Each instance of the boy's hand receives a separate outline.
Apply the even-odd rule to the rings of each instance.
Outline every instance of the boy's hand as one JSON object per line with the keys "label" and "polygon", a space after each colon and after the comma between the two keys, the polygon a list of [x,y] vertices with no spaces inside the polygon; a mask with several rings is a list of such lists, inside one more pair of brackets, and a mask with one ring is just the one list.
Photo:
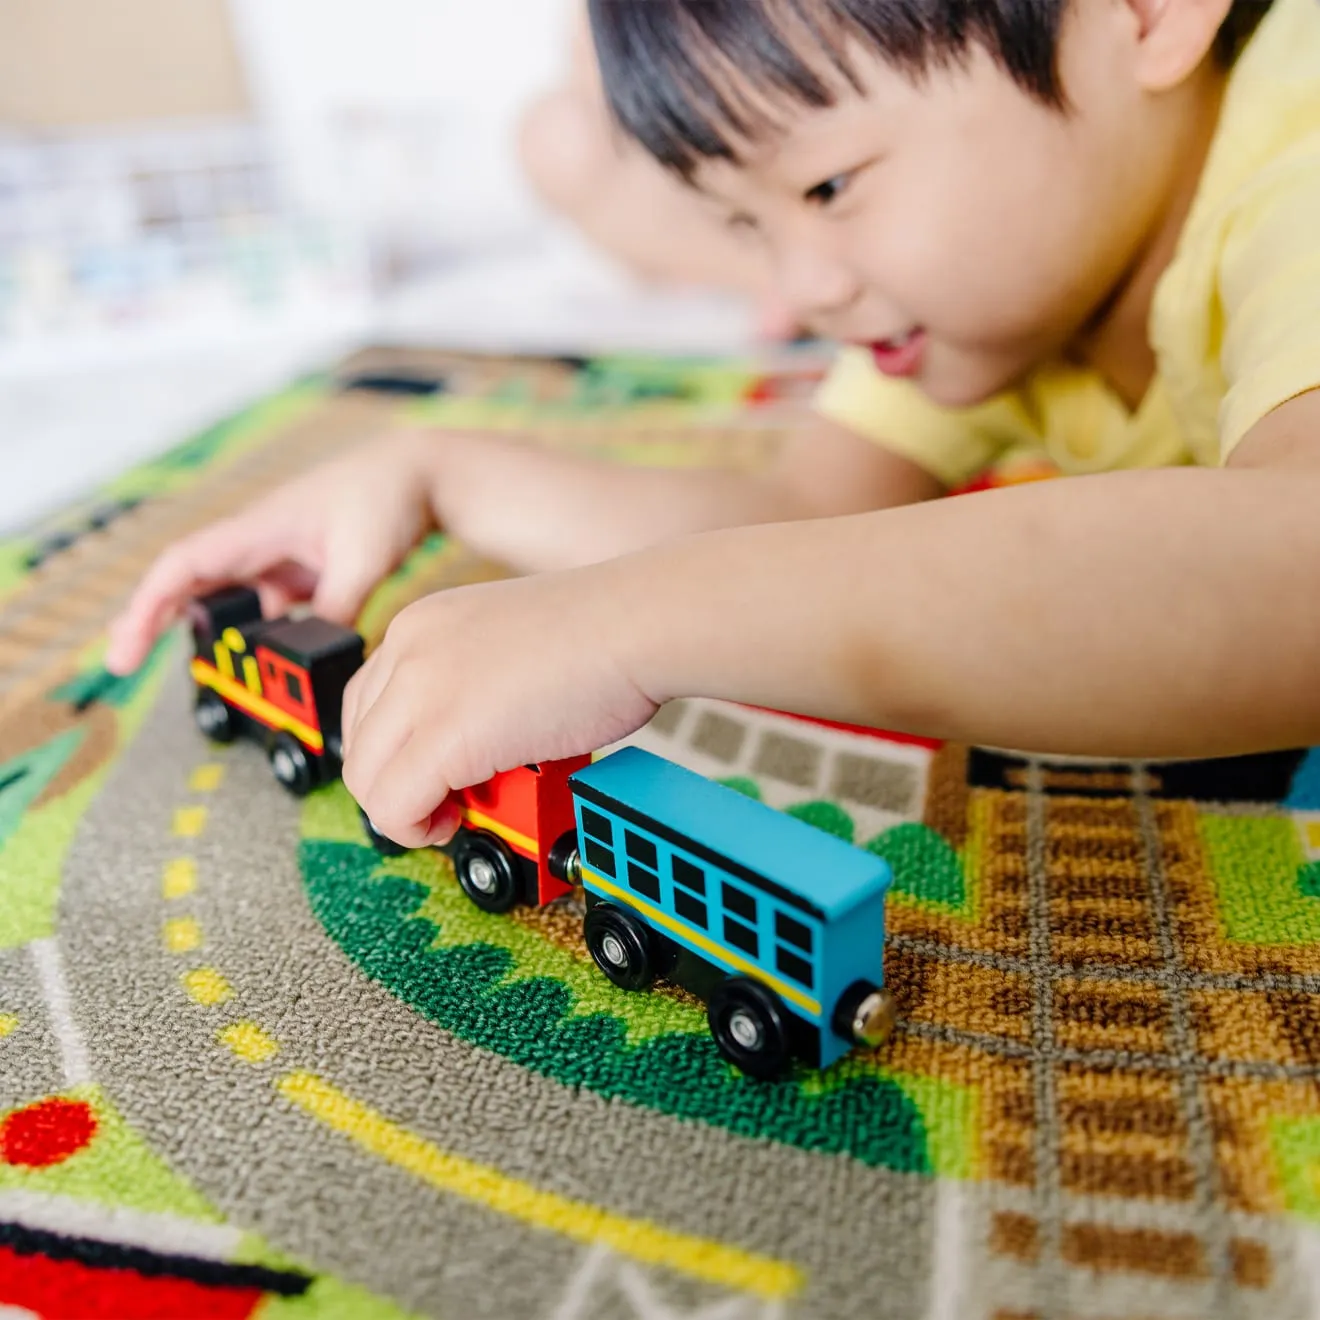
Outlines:
{"label": "boy's hand", "polygon": [[433,523],[416,437],[403,434],[364,445],[280,487],[237,514],[187,536],[164,551],[147,572],[125,609],[111,624],[105,664],[113,673],[126,674],[142,663],[161,632],[178,617],[189,599],[237,581],[256,586],[267,618],[284,613],[292,602],[310,600],[317,615],[350,627],[369,593],[403,558]]}
{"label": "boy's hand", "polygon": [[589,752],[629,734],[650,719],[657,706],[632,680],[611,639],[627,635],[629,617],[645,604],[624,588],[617,565],[606,565],[448,590],[416,602],[397,615],[383,641],[346,689],[343,714],[344,783],[381,833],[409,849],[447,842],[458,826],[457,808],[447,799],[451,790],[470,786],[517,765]]}

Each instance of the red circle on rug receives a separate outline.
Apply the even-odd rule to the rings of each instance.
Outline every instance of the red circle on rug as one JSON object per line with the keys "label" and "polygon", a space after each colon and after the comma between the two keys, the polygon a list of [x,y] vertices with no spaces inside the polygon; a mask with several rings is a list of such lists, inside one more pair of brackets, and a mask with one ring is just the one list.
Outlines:
{"label": "red circle on rug", "polygon": [[37,1168],[61,1163],[89,1145],[97,1130],[97,1123],[91,1107],[83,1102],[53,1098],[10,1113],[0,1124],[0,1160],[10,1165]]}

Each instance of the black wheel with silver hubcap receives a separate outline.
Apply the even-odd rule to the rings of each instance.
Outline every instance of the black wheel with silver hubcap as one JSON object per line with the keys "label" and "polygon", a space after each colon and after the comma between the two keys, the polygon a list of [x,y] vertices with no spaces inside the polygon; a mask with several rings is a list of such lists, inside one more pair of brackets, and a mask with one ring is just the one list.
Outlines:
{"label": "black wheel with silver hubcap", "polygon": [[589,906],[584,921],[584,937],[589,951],[597,966],[614,984],[625,990],[634,991],[648,988],[657,973],[654,936],[649,927],[625,909],[602,901]]}
{"label": "black wheel with silver hubcap", "polygon": [[789,1063],[789,1053],[786,1011],[777,995],[760,982],[748,977],[731,977],[720,983],[710,997],[708,1004],[708,1021],[711,1033],[722,1056],[741,1071],[757,1079],[770,1080],[781,1076]]}
{"label": "black wheel with silver hubcap", "polygon": [[237,723],[231,709],[218,694],[208,688],[198,692],[194,708],[194,716],[198,729],[211,741],[222,744],[231,743],[237,734]]}
{"label": "black wheel with silver hubcap", "polygon": [[460,886],[475,905],[490,913],[503,913],[515,906],[519,897],[517,862],[505,844],[493,835],[484,832],[461,831],[451,844],[449,850]]}
{"label": "black wheel with silver hubcap", "polygon": [[270,745],[269,760],[272,771],[277,781],[292,794],[299,797],[307,795],[316,785],[317,780],[315,767],[304,746],[288,733],[279,733]]}

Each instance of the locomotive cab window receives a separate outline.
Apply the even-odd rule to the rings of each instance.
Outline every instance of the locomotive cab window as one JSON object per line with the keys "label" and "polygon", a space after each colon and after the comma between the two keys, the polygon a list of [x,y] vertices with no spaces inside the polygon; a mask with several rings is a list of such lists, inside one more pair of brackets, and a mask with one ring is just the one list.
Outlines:
{"label": "locomotive cab window", "polygon": [[302,705],[304,701],[302,685],[297,675],[291,671],[286,670],[284,676],[287,690],[292,701],[297,704]]}

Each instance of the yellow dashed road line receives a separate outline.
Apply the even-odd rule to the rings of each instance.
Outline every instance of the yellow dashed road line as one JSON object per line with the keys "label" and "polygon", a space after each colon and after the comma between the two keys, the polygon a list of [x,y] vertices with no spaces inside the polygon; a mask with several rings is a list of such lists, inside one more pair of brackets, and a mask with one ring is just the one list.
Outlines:
{"label": "yellow dashed road line", "polygon": [[216,969],[209,967],[202,967],[183,974],[180,979],[185,992],[197,1003],[207,1006],[212,1006],[227,1001],[233,997],[233,989],[224,976]]}
{"label": "yellow dashed road line", "polygon": [[192,838],[200,835],[205,828],[208,812],[205,806],[188,806],[175,809],[172,827],[173,834],[178,837]]}
{"label": "yellow dashed road line", "polygon": [[[278,1042],[254,1022],[243,1020],[228,1025],[216,1032],[216,1040],[241,1060],[253,1064],[265,1063],[279,1052]],[[185,993],[198,1005],[212,1007],[234,999],[233,987],[217,968],[205,966],[181,974],[180,982]],[[197,866],[194,857],[178,856],[165,863],[162,876],[162,898],[167,901],[177,901],[195,894],[198,885]],[[191,953],[203,945],[201,922],[192,916],[166,918],[162,927],[162,943],[173,954]],[[172,835],[182,838],[198,838],[208,824],[208,808],[202,805],[176,807],[172,821]],[[197,793],[213,793],[224,780],[225,766],[216,762],[206,762],[194,768],[188,780],[188,790]]]}
{"label": "yellow dashed road line", "polygon": [[176,900],[192,894],[196,888],[197,877],[195,860],[188,857],[179,857],[168,862],[164,869],[162,883],[162,894],[166,900]]}
{"label": "yellow dashed road line", "polygon": [[218,763],[205,763],[195,768],[189,779],[188,786],[191,791],[198,792],[212,792],[218,788],[224,777],[225,767]]}
{"label": "yellow dashed road line", "polygon": [[202,933],[200,925],[193,917],[168,919],[163,925],[162,936],[165,947],[172,953],[183,953],[193,951],[202,945]]}
{"label": "yellow dashed road line", "polygon": [[538,1188],[487,1166],[447,1153],[312,1074],[301,1071],[282,1078],[276,1086],[284,1096],[321,1123],[345,1135],[366,1150],[442,1190],[476,1201],[502,1214],[587,1244],[600,1244],[642,1263],[663,1266],[699,1279],[773,1299],[788,1297],[802,1289],[804,1273],[793,1265],[721,1243],[670,1230],[649,1221],[630,1218]]}
{"label": "yellow dashed road line", "polygon": [[279,1044],[254,1022],[241,1021],[223,1029],[217,1034],[217,1038],[242,1060],[252,1063],[266,1062],[279,1051]]}

